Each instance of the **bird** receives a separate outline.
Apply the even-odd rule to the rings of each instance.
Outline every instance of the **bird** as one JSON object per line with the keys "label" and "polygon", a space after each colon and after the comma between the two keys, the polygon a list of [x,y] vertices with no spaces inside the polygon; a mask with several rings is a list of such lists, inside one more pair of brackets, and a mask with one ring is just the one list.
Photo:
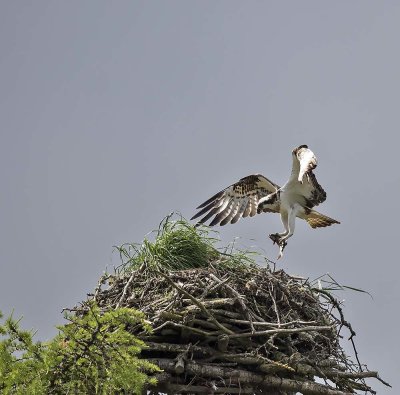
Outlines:
{"label": "bird", "polygon": [[307,221],[312,228],[326,227],[340,222],[313,209],[326,200],[326,192],[318,182],[313,171],[317,166],[317,159],[315,155],[307,145],[300,145],[292,150],[292,169],[288,181],[281,187],[261,174],[253,174],[242,178],[238,181],[219,192],[198,206],[195,210],[200,210],[190,220],[200,218],[196,225],[204,224],[211,219],[209,226],[219,225],[234,224],[242,218],[251,217],[261,213],[279,213],[284,227],[283,232],[270,234],[269,238],[279,246],[279,252],[278,259],[283,256],[283,251],[287,244],[287,240],[294,234],[296,217]]}

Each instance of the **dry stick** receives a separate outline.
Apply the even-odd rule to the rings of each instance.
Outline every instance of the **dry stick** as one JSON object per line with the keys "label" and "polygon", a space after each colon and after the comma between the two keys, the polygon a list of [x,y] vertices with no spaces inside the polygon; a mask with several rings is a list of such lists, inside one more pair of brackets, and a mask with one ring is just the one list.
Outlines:
{"label": "dry stick", "polygon": [[385,382],[382,379],[381,380],[377,371],[373,371],[351,372],[344,372],[332,370],[328,370],[323,372],[330,378],[334,377],[343,378],[352,378],[356,379],[367,378],[375,378],[379,380],[384,384],[387,386],[391,387],[391,385]]}
{"label": "dry stick", "polygon": [[249,387],[239,388],[219,387],[215,389],[212,389],[212,393],[210,387],[193,385],[168,384],[164,389],[171,393],[176,394],[185,392],[186,393],[190,393],[209,394],[207,393],[217,394],[219,393],[224,394],[228,393],[233,394],[254,394],[255,390]]}
{"label": "dry stick", "polygon": [[[316,321],[292,321],[284,323],[281,322],[280,324],[276,323],[265,322],[261,322],[253,321],[253,325],[255,326],[268,327],[286,327],[292,325],[313,325],[317,323]],[[250,325],[250,322],[246,320],[243,320],[231,318],[225,318],[225,321],[233,324],[237,324]]]}
{"label": "dry stick", "polygon": [[209,338],[213,338],[222,332],[220,331],[208,332],[200,329],[198,328],[192,327],[171,321],[166,321],[158,327],[153,329],[154,333],[159,331],[165,327],[170,326],[177,328],[184,329],[202,336]]}
{"label": "dry stick", "polygon": [[336,308],[339,313],[342,325],[347,327],[352,335],[349,338],[352,344],[356,359],[358,363],[361,372],[363,369],[359,359],[357,350],[353,339],[356,334],[351,325],[348,321],[345,320],[344,315],[342,309],[339,304],[339,303],[329,292],[322,289],[316,288],[312,288],[311,291],[316,291],[328,297],[332,304]]}
{"label": "dry stick", "polygon": [[288,328],[274,329],[256,332],[252,333],[250,332],[246,333],[234,334],[229,335],[230,338],[241,338],[257,336],[267,336],[277,334],[288,334],[304,332],[315,331],[328,331],[332,330],[333,326],[308,326],[310,327],[296,328]]}
{"label": "dry stick", "polygon": [[230,279],[228,276],[226,279],[222,280],[222,282],[217,284],[213,284],[206,287],[206,288],[200,297],[200,301],[201,300],[206,297],[209,293],[214,291],[221,287],[224,284],[230,280]]}
{"label": "dry stick", "polygon": [[[264,357],[247,354],[236,354],[216,351],[214,348],[208,347],[190,345],[190,348],[186,345],[181,344],[161,343],[147,342],[146,350],[152,350],[160,352],[173,352],[179,354],[179,355],[186,352],[192,352],[204,357],[211,356],[215,359],[220,359],[238,363],[244,365],[260,365],[259,368],[265,372],[270,368],[274,370],[280,370],[287,371],[289,367],[283,364],[278,364],[274,361]],[[323,374],[329,378],[350,379],[373,378],[380,379],[377,371],[351,372],[344,372],[332,369],[325,369],[320,369]],[[299,364],[295,370],[299,373],[321,377],[313,367],[307,364]],[[391,386],[384,382],[382,382],[386,385]]]}
{"label": "dry stick", "polygon": [[232,318],[240,318],[241,316],[240,314],[233,312],[221,309],[210,309],[209,311],[214,314],[215,314]]}
{"label": "dry stick", "polygon": [[[246,354],[236,354],[224,352],[217,352],[214,348],[201,346],[195,346],[191,345],[189,351],[195,353],[203,357],[212,356],[206,360],[208,361],[217,359],[226,360],[246,365],[256,365],[265,364],[265,362],[269,362],[271,364],[276,365],[276,362],[264,357],[245,353]],[[174,352],[178,354],[188,350],[187,346],[182,344],[160,343],[150,342],[146,342],[147,348],[149,350],[153,350],[159,352]],[[287,370],[287,365],[279,364],[282,368],[282,369]]]}
{"label": "dry stick", "polygon": [[258,314],[257,314],[253,311],[251,311],[251,314],[256,320],[261,321],[264,319],[260,316],[264,314],[260,311],[256,300],[253,295],[253,297],[252,298],[256,309]]}
{"label": "dry stick", "polygon": [[[236,301],[235,299],[231,298],[216,298],[218,299],[211,300],[201,301],[202,305],[206,308],[212,308],[229,305],[234,305]],[[199,307],[191,305],[186,307],[185,306],[185,311],[190,311],[199,310]],[[184,303],[188,303],[192,302],[193,304],[192,300],[184,299],[183,300]]]}
{"label": "dry stick", "polygon": [[[181,322],[183,321],[185,316],[183,314],[179,313],[175,313],[162,311],[159,315],[159,317],[169,320],[173,320],[176,321]],[[215,324],[209,321],[202,320],[200,319],[194,318],[191,322],[200,326],[204,327],[208,329],[216,330],[217,328]]]}
{"label": "dry stick", "polygon": [[[276,302],[276,300],[271,291],[269,287],[268,286],[268,291],[273,302],[275,312],[277,317],[278,327],[280,327],[281,326],[279,313],[278,308]],[[274,289],[275,291],[275,288]]]}
{"label": "dry stick", "polygon": [[358,390],[363,391],[366,393],[372,393],[370,394],[375,395],[378,393],[375,391],[370,387],[367,384],[358,382],[357,381],[347,380],[346,385],[354,390]]}
{"label": "dry stick", "polygon": [[175,288],[190,299],[199,307],[204,314],[206,314],[215,325],[227,334],[231,335],[232,334],[234,333],[223,325],[218,321],[216,319],[204,306],[204,305],[189,293],[185,290],[180,287],[176,284],[167,276],[163,273],[161,272],[157,272],[160,274]]}
{"label": "dry stick", "polygon": [[248,308],[244,302],[241,296],[237,291],[227,284],[223,284],[223,281],[218,278],[218,277],[211,273],[210,272],[210,277],[226,288],[234,295],[235,295],[238,301],[246,315],[250,323],[250,325],[252,332],[255,332],[255,329],[253,325],[253,321],[252,319]]}
{"label": "dry stick", "polygon": [[[247,384],[256,385],[262,388],[268,388],[279,389],[283,391],[294,392],[300,392],[304,395],[352,395],[352,393],[337,390],[325,385],[319,384],[312,381],[302,381],[263,375],[240,369],[236,369],[221,367],[213,365],[199,364],[188,360],[185,367],[185,373],[202,377],[219,378],[230,379],[230,382],[236,384]],[[174,373],[175,361],[168,359],[150,359],[147,360],[157,365],[166,372]]]}
{"label": "dry stick", "polygon": [[229,342],[229,338],[228,335],[224,334],[223,334],[219,336],[218,335],[217,346],[218,350],[222,352],[224,352],[227,350]]}
{"label": "dry stick", "polygon": [[164,343],[152,342],[146,342],[146,346],[145,350],[153,350],[159,352],[170,352],[181,353],[186,351],[198,354],[204,357],[214,354],[216,352],[214,348],[194,345],[189,346],[185,344]]}
{"label": "dry stick", "polygon": [[103,274],[100,278],[96,287],[95,290],[94,297],[93,295],[94,300],[97,300],[97,297],[100,292],[101,292],[101,288],[104,283],[104,282],[111,276],[107,274]]}
{"label": "dry stick", "polygon": [[184,372],[185,368],[186,353],[184,352],[183,352],[176,357],[175,372],[177,374],[181,374]]}
{"label": "dry stick", "polygon": [[134,278],[135,272],[133,272],[125,286],[123,290],[123,292],[121,297],[119,301],[116,306],[116,308],[119,308],[124,300],[125,300],[126,295],[128,288],[132,282]]}

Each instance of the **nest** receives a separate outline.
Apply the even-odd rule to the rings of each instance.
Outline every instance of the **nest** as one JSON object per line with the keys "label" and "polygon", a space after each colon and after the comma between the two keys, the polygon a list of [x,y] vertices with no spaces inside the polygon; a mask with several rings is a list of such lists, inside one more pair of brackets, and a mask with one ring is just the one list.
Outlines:
{"label": "nest", "polygon": [[354,393],[358,390],[375,393],[366,383],[364,379],[371,376],[379,379],[377,372],[369,371],[359,363],[356,351],[354,364],[346,355],[339,341],[342,332],[347,329],[351,340],[355,334],[350,325],[344,318],[340,302],[331,293],[312,284],[307,279],[291,276],[281,270],[276,271],[253,264],[239,265],[226,265],[222,255],[205,267],[183,270],[155,270],[143,265],[120,275],[104,275],[92,297],[103,310],[128,307],[142,311],[154,329],[151,334],[142,332],[137,328],[130,329],[148,345],[142,352],[143,358],[155,363],[164,371],[157,376],[159,386],[147,389],[153,393],[163,392],[171,394],[192,393],[211,394],[218,393],[233,394],[280,393],[327,394],[334,395]]}

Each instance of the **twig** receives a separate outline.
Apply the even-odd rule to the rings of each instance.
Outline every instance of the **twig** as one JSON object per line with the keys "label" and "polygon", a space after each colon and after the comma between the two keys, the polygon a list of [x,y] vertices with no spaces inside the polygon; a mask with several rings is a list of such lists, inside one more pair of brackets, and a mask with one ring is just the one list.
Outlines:
{"label": "twig", "polygon": [[233,332],[218,322],[214,316],[205,308],[203,304],[190,294],[182,288],[180,287],[176,284],[167,276],[164,273],[160,272],[158,273],[163,276],[170,284],[180,292],[190,299],[200,308],[202,312],[206,314],[214,324],[215,324],[222,330],[226,333],[230,335],[231,334],[233,334]]}
{"label": "twig", "polygon": [[210,309],[209,311],[214,314],[228,317],[235,318],[240,318],[242,315],[238,313],[222,309]]}
{"label": "twig", "polygon": [[278,326],[279,328],[281,325],[280,318],[278,309],[275,297],[272,293],[269,287],[268,286],[268,291],[273,302],[274,308],[276,314]]}
{"label": "twig", "polygon": [[259,336],[268,336],[276,334],[280,335],[281,334],[290,334],[303,332],[316,331],[330,331],[334,328],[331,326],[308,326],[310,327],[296,328],[288,328],[274,329],[256,332],[252,333],[250,332],[246,333],[234,334],[229,335],[230,338],[239,338]]}
{"label": "twig", "polygon": [[214,292],[224,284],[230,280],[230,279],[228,276],[227,278],[222,280],[221,282],[216,284],[212,284],[207,287],[206,288],[202,294],[199,299],[201,300],[207,296],[210,292]]}
{"label": "twig", "polygon": [[[284,323],[282,323],[262,322],[253,321],[253,325],[255,326],[266,327],[285,327],[293,325],[305,325],[306,327],[309,325],[315,325],[317,321],[292,321]],[[250,325],[250,322],[246,320],[243,320],[231,318],[225,318],[225,321],[233,324],[246,325]]]}
{"label": "twig", "polygon": [[[232,298],[215,298],[217,299],[198,301],[206,308],[217,308],[217,307],[230,305],[231,306],[235,304],[236,300]],[[188,311],[201,310],[201,309],[196,303],[196,306],[191,305],[186,307],[185,310]],[[193,300],[183,299],[183,302],[186,303],[193,302]]]}
{"label": "twig", "polygon": [[166,321],[161,325],[153,330],[154,332],[158,332],[164,328],[168,326],[171,326],[175,328],[184,329],[205,337],[210,338],[215,338],[216,335],[220,334],[220,331],[210,332],[205,331],[198,328],[192,327],[171,321]]}
{"label": "twig", "polygon": [[134,272],[133,271],[129,279],[124,288],[121,296],[118,303],[117,302],[116,308],[119,308],[124,300],[125,300],[126,294],[129,287],[133,280],[136,273]]}
{"label": "twig", "polygon": [[351,334],[349,338],[352,344],[356,359],[358,363],[360,371],[364,371],[363,370],[361,363],[359,359],[357,350],[353,339],[356,334],[351,325],[348,321],[345,320],[343,312],[338,302],[329,292],[322,289],[316,288],[312,288],[312,291],[315,291],[326,296],[331,301],[332,305],[336,308],[339,313],[341,322],[342,325],[347,327]]}
{"label": "twig", "polygon": [[253,321],[251,316],[249,310],[243,300],[242,296],[235,290],[230,286],[226,284],[216,276],[214,274],[210,273],[210,277],[216,281],[221,285],[222,285],[230,291],[230,293],[234,295],[237,299],[242,308],[242,309],[245,313],[247,318],[250,323],[250,325],[252,332],[255,332],[255,329],[253,325]]}

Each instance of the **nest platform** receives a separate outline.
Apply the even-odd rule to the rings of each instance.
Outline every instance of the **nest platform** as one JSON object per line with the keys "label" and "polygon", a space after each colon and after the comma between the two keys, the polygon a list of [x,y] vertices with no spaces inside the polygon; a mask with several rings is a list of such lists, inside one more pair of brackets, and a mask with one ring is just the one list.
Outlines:
{"label": "nest platform", "polygon": [[355,334],[351,326],[344,318],[340,302],[327,291],[317,288],[306,279],[289,275],[282,270],[274,271],[269,267],[263,268],[255,264],[237,265],[224,265],[224,258],[220,257],[205,267],[183,270],[151,270],[144,265],[122,275],[104,275],[92,297],[102,309],[114,309],[120,307],[129,307],[142,311],[154,329],[151,334],[141,332],[132,327],[133,333],[148,345],[142,352],[143,358],[155,363],[164,371],[157,376],[158,386],[146,389],[152,393],[187,394],[290,394],[296,393],[338,395],[355,393],[359,391],[374,393],[364,380],[369,377],[379,378],[378,374],[361,365],[355,350],[356,362],[352,362],[339,343],[345,329],[351,340]]}

